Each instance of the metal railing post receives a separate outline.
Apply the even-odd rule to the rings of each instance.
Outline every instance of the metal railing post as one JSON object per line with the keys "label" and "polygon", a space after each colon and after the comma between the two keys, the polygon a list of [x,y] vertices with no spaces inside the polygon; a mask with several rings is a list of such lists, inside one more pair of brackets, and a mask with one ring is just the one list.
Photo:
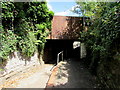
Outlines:
{"label": "metal railing post", "polygon": [[62,62],[63,60],[63,51],[62,53]]}
{"label": "metal railing post", "polygon": [[63,51],[61,51],[61,52],[57,54],[57,65],[59,62],[59,56],[61,53],[62,57],[62,62],[63,60]]}
{"label": "metal railing post", "polygon": [[59,62],[59,53],[57,56],[57,65]]}

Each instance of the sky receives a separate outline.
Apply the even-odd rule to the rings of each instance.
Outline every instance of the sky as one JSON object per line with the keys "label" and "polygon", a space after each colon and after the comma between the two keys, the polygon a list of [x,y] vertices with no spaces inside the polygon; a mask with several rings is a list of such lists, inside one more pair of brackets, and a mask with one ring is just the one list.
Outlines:
{"label": "sky", "polygon": [[[79,14],[79,15],[72,12],[69,10],[73,10],[74,7],[79,6],[75,4],[77,3],[74,1],[78,1],[76,0],[46,0],[47,2],[48,8],[54,12],[56,14],[54,15],[65,16],[83,16]],[[91,2],[95,1],[93,0],[81,0],[81,2],[87,2],[85,1]],[[103,2],[105,1],[106,3],[106,0],[102,0],[98,0],[98,1]],[[115,0],[107,0],[108,1],[117,1]]]}
{"label": "sky", "polygon": [[72,8],[76,6],[76,4],[74,0],[73,0],[69,2],[67,1],[69,0],[65,0],[60,2],[51,1],[47,0],[48,6],[48,8],[54,12],[56,14],[54,15],[63,16],[81,16],[77,14],[72,12],[73,11],[69,11],[71,10],[74,9]]}

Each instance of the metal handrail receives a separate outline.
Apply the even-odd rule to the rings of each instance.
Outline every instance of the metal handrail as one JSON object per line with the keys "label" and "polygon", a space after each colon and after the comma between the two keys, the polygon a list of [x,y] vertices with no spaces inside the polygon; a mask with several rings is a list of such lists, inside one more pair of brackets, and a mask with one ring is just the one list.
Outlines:
{"label": "metal handrail", "polygon": [[57,65],[59,62],[59,57],[61,53],[62,55],[62,62],[63,60],[63,51],[62,51],[58,53],[57,56]]}

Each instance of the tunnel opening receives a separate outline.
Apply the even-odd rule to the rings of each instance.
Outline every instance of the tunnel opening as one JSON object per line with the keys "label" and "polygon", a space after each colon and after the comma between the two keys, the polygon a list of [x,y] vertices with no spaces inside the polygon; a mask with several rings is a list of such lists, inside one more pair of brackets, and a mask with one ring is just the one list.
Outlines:
{"label": "tunnel opening", "polygon": [[[57,61],[58,57],[60,62],[62,59],[63,57],[64,60],[70,58],[79,58],[80,60],[80,47],[73,48],[74,44],[73,44],[75,40],[70,40],[56,39],[47,39],[47,43],[46,41],[43,54],[43,60],[45,64],[57,64]],[[61,53],[62,51],[63,53],[64,54]],[[58,55],[59,53],[59,57]]]}

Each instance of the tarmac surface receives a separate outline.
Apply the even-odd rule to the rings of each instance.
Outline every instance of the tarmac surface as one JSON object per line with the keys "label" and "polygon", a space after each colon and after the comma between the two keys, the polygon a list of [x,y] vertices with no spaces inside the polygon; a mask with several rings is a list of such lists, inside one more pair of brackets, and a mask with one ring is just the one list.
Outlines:
{"label": "tarmac surface", "polygon": [[[87,68],[86,69],[80,59],[68,59],[63,61],[62,61],[57,64],[59,65],[53,66],[53,64],[47,64],[43,66],[43,67],[39,69],[40,68],[34,68],[33,71],[37,70],[36,71],[36,72],[30,74],[26,77],[18,80],[15,82],[18,84],[13,83],[11,84],[14,84],[14,87],[11,87],[10,85],[6,88],[41,88],[45,89],[50,88],[97,88],[96,81],[95,77],[92,75],[90,73]],[[24,76],[25,75],[21,76],[24,77]],[[28,71],[27,73],[29,73]]]}
{"label": "tarmac surface", "polygon": [[19,83],[16,88],[45,88],[51,74],[52,73],[51,70],[53,66],[54,65],[48,65],[50,64],[46,65],[45,66],[45,67],[41,69],[29,77],[19,81],[18,83]]}
{"label": "tarmac surface", "polygon": [[78,59],[67,59],[69,60],[62,61],[58,64],[56,68],[55,67],[50,78],[46,87],[47,88],[97,88],[97,86],[96,82],[95,77],[91,75],[87,68],[85,68],[82,62]]}

